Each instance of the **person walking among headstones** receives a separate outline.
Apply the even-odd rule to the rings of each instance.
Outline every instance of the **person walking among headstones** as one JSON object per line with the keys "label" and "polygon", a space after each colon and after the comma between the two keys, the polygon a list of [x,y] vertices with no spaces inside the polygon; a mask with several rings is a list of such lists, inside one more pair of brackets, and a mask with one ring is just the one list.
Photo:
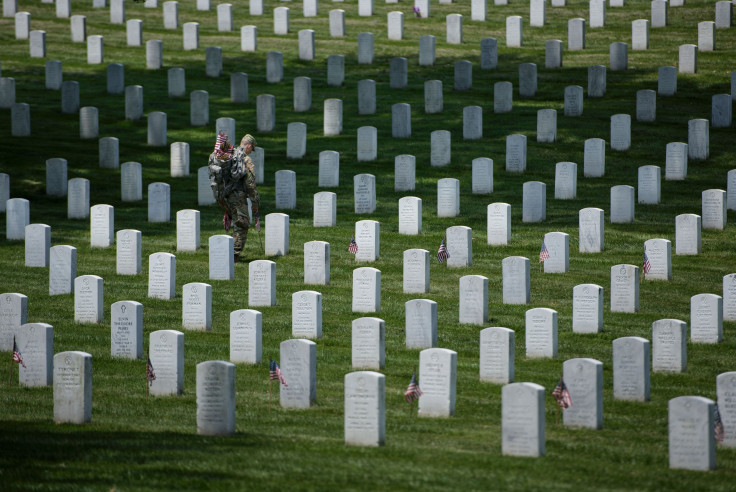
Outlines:
{"label": "person walking among headstones", "polygon": [[233,161],[233,148],[228,139],[227,135],[223,133],[218,133],[215,146],[213,152],[209,155],[208,168],[209,177],[213,194],[216,201],[225,212],[223,219],[223,224],[226,230],[229,231],[231,218],[230,209],[227,204],[225,197],[226,182],[230,180],[230,171]]}
{"label": "person walking among headstones", "polygon": [[234,255],[234,261],[238,262],[246,241],[250,222],[246,200],[250,197],[255,228],[260,232],[260,218],[259,214],[260,198],[257,190],[254,164],[249,155],[255,148],[256,140],[252,135],[246,134],[241,140],[239,147],[234,150],[229,179],[225,187],[225,200],[230,211],[230,215],[233,221]]}

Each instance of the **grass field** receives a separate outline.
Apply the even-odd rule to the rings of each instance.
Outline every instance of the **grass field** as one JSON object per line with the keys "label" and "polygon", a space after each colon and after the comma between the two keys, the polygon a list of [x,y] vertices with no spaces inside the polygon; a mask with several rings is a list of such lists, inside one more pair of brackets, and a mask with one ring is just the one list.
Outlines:
{"label": "grass field", "polygon": [[[568,0],[567,7],[548,8],[545,27],[529,28],[529,3],[513,0],[506,6],[489,5],[487,22],[470,21],[470,2],[431,5],[431,18],[414,18],[411,3],[375,4],[373,17],[359,17],[357,2],[321,2],[319,17],[304,18],[302,3],[266,1],[263,17],[248,16],[248,2],[233,2],[235,32],[218,32],[215,6],[208,12],[196,11],[194,1],[179,2],[179,23],[200,22],[200,50],[182,51],[182,30],[164,30],[161,10],[127,2],[127,19],[143,19],[144,40],[163,39],[164,69],[146,70],[145,47],[126,47],[125,25],[109,25],[109,11],[74,0],[71,13],[87,15],[87,35],[104,34],[105,64],[88,66],[85,43],[70,43],[69,19],[56,19],[54,5],[21,1],[18,9],[32,13],[31,28],[47,31],[47,58],[29,59],[28,41],[15,39],[13,18],[0,18],[1,76],[16,78],[17,101],[31,104],[32,138],[11,138],[10,110],[0,110],[0,171],[11,175],[10,197],[30,199],[31,223],[50,224],[52,245],[68,244],[78,248],[78,273],[104,277],[105,322],[97,325],[74,324],[74,295],[48,296],[48,269],[24,267],[24,242],[0,239],[0,291],[28,295],[28,321],[54,325],[54,351],[81,350],[93,355],[93,406],[91,423],[80,426],[53,423],[53,388],[18,388],[16,367],[12,384],[0,386],[0,478],[3,490],[233,490],[544,489],[731,490],[736,476],[736,450],[718,447],[716,471],[704,473],[668,469],[667,402],[683,394],[716,398],[716,375],[735,369],[734,322],[725,322],[723,344],[688,344],[685,374],[651,374],[651,402],[641,403],[613,400],[611,341],[623,336],[651,337],[651,323],[664,317],[690,321],[690,296],[702,293],[722,294],[722,277],[736,271],[732,211],[726,230],[702,230],[702,255],[674,256],[675,215],[701,212],[701,191],[727,187],[726,173],[734,167],[734,128],[710,128],[710,159],[689,162],[685,181],[664,181],[666,143],[687,140],[687,120],[711,117],[711,96],[731,92],[730,72],[736,68],[736,30],[718,29],[716,52],[699,52],[697,74],[678,74],[677,95],[658,98],[656,123],[636,122],[636,90],[657,88],[657,68],[678,65],[678,45],[697,42],[697,22],[714,19],[714,2],[695,0],[669,10],[669,27],[651,30],[649,51],[631,51],[631,20],[651,18],[649,1],[630,0],[624,8],[607,8],[606,28],[587,29],[586,50],[563,54],[563,69],[544,68],[544,41],[560,38],[567,47],[567,20],[588,15],[588,1]],[[196,435],[195,367],[205,360],[229,360],[229,312],[248,307],[248,262],[235,265],[235,281],[209,281],[207,239],[222,232],[220,209],[198,206],[196,168],[204,166],[214,143],[216,117],[235,117],[238,134],[254,133],[265,153],[265,182],[259,186],[262,215],[280,211],[290,216],[290,253],[277,259],[277,306],[258,309],[263,313],[263,364],[236,366],[236,434],[227,438]],[[368,265],[382,270],[380,317],[386,326],[386,445],[379,448],[345,447],[343,431],[343,379],[351,368],[351,321],[364,315],[351,312],[352,269]],[[146,399],[145,362],[110,357],[110,304],[130,299],[144,304],[144,350],[151,331],[181,328],[181,287],[188,282],[207,282],[213,289],[213,330],[185,333],[185,390],[183,396]],[[501,455],[501,386],[479,382],[479,331],[486,326],[503,326],[516,331],[515,382],[535,382],[546,387],[546,456],[535,460]],[[438,346],[458,352],[456,416],[445,419],[417,418],[402,397],[420,352],[404,348],[404,302],[418,297],[438,303]],[[323,295],[323,337],[317,341],[317,399],[310,410],[269,409],[267,360],[291,334],[291,294],[308,288]],[[115,229],[139,229],[143,237],[143,274],[117,276],[115,248],[90,248],[89,220],[67,220],[67,199],[45,196],[45,161],[56,156],[68,159],[68,177],[90,179],[91,203],[115,206]],[[80,140],[78,116],[61,113],[59,92],[45,89],[44,62],[61,60],[65,79],[79,81],[81,105],[99,107],[100,135],[120,139],[120,162],[135,161],[143,165],[143,201],[121,202],[119,170],[98,168],[98,139]],[[570,429],[556,423],[557,408],[550,395],[566,359],[586,356],[603,362],[604,429]],[[610,313],[610,267],[621,263],[641,265],[644,240],[661,237],[673,241],[672,281],[641,281],[639,313]],[[190,143],[190,177],[171,178],[168,147],[148,147],[146,120],[125,121],[124,96],[106,94],[106,64],[124,63],[126,85],[143,85],[145,113],[164,111],[168,119],[168,142]],[[432,260],[430,294],[402,293],[402,253],[410,247],[436,251],[447,227],[461,224],[473,229],[473,265],[453,270]],[[610,187],[623,184],[637,187],[637,168],[651,164],[662,167],[661,204],[637,205],[633,224],[610,224]],[[563,116],[563,88],[578,84],[587,91],[587,66],[609,64],[609,44],[620,40],[629,43],[628,71],[608,71],[605,98],[585,98],[583,117]],[[312,228],[312,196],[318,189],[318,155],[323,149],[340,152],[340,186],[337,193],[337,227]],[[601,178],[582,177],[584,140],[610,137],[610,116],[632,114],[632,147],[623,153],[606,148],[606,174]],[[534,306],[558,311],[559,353],[557,359],[526,359],[523,315]],[[604,287],[604,332],[592,335],[572,334],[572,288],[584,282]],[[458,282],[469,273],[489,278],[489,320],[485,326],[458,324]],[[526,307],[502,304],[501,260],[514,254],[531,259],[531,302]],[[177,254],[176,300],[147,299],[148,256],[156,251]],[[190,127],[188,98],[168,98],[167,68],[185,67],[187,91],[208,90],[210,125]],[[346,249],[356,220],[373,219],[381,223],[380,260],[358,265]],[[570,271],[564,274],[543,274],[536,264],[543,235],[554,230],[570,234]],[[323,239],[331,244],[331,284],[324,287],[303,284],[303,243]],[[578,211],[589,206],[606,210],[604,253],[578,253]],[[195,253],[176,252],[176,211],[192,207],[201,210],[201,249]],[[512,239],[506,247],[486,244],[486,206],[494,202],[511,203]],[[171,223],[147,223],[146,187],[155,181],[171,184]],[[522,185],[529,180],[547,184],[546,221],[522,223]],[[352,178],[361,172],[376,175],[377,210],[368,216],[353,213]],[[398,200],[410,194],[423,200],[423,233],[418,236],[398,235]],[[437,180],[448,177],[460,179],[460,217],[437,218]],[[297,174],[297,209],[276,210],[273,173],[284,168]],[[522,174],[505,172],[505,138],[515,132],[528,137],[527,170]],[[563,161],[578,163],[577,198],[554,200],[555,163]],[[471,161],[479,156],[494,159],[494,193],[472,195]],[[416,156],[416,190],[394,192],[394,157],[402,153]],[[448,129],[452,135],[452,164],[441,168],[430,167],[430,132]],[[286,160],[286,127],[291,121],[308,124],[307,155],[299,160]],[[356,129],[367,124],[378,128],[378,160],[358,163],[356,156]],[[323,136],[323,100],[332,97],[343,99],[344,126],[341,136]],[[269,93],[276,96],[276,129],[268,133],[256,133],[256,95]],[[545,107],[558,110],[556,143],[536,143],[536,113]],[[391,105],[408,102],[412,109],[412,138],[391,137]],[[483,139],[462,140],[462,107],[483,106]],[[376,80],[377,114],[357,115],[357,82],[364,79]],[[518,64],[537,63],[539,89],[532,99],[518,97]],[[300,114],[293,111],[293,78],[311,77],[313,108]],[[424,114],[424,81],[442,80],[445,110],[438,114]],[[389,89],[389,60],[397,55],[409,59],[409,88]],[[493,113],[493,84],[501,80],[514,84],[513,112]],[[327,87],[326,58],[333,53],[345,55],[345,86]],[[454,63],[462,59],[473,62],[473,90],[453,91]],[[284,52],[284,81],[267,84],[264,62],[268,51]],[[231,104],[229,73],[248,73],[249,103]],[[506,48],[505,17],[524,17],[524,47]],[[371,65],[357,64],[357,33],[374,32],[375,58]],[[480,40],[498,38],[498,69],[480,70]],[[205,47],[223,47],[223,77],[205,77]],[[419,36],[436,35],[436,64],[430,67],[418,66]],[[315,29],[316,60],[299,61],[297,31]],[[404,12],[404,41],[387,41],[386,14],[397,9]],[[445,42],[445,15],[463,13],[463,44]],[[290,34],[274,36],[272,10],[279,5],[291,8]],[[246,24],[258,25],[258,51],[241,52],[238,29]],[[346,10],[346,38],[329,38],[328,10]],[[244,254],[247,261],[264,257],[252,230]]]}

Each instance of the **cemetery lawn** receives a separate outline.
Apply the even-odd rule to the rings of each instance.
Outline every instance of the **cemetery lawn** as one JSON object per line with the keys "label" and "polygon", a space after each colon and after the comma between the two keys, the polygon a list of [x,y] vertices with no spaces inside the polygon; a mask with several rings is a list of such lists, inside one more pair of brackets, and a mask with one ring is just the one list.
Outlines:
{"label": "cemetery lawn", "polygon": [[[408,0],[394,5],[375,2],[373,17],[359,17],[357,2],[322,2],[319,17],[303,18],[302,2],[265,1],[263,17],[248,16],[248,2],[234,2],[234,32],[218,32],[216,11],[197,12],[194,2],[179,2],[179,23],[200,22],[200,50],[183,51],[181,30],[163,29],[162,9],[145,9],[142,3],[126,3],[126,19],[143,18],[144,40],[163,39],[163,70],[146,70],[145,47],[127,47],[125,26],[109,24],[109,11],[75,0],[72,13],[87,16],[87,35],[104,34],[104,64],[87,65],[86,43],[70,43],[69,20],[56,18],[53,4],[20,1],[19,10],[30,11],[32,29],[46,30],[47,58],[29,58],[28,41],[15,39],[13,18],[0,18],[1,76],[16,79],[16,101],[30,103],[32,137],[12,138],[10,110],[0,109],[0,172],[10,174],[10,197],[30,200],[30,222],[51,225],[51,246],[67,244],[77,248],[77,274],[103,277],[105,322],[89,326],[74,323],[74,295],[48,296],[49,269],[24,267],[24,241],[10,241],[0,232],[0,291],[28,295],[28,320],[54,326],[54,353],[79,349],[93,356],[93,404],[91,424],[54,424],[52,388],[18,388],[17,368],[4,353],[13,382],[0,385],[0,488],[4,490],[543,490],[732,490],[736,481],[736,450],[718,446],[716,470],[705,473],[668,468],[668,400],[691,394],[716,399],[716,375],[736,369],[736,323],[724,322],[722,344],[687,344],[687,371],[680,374],[651,373],[651,402],[613,400],[612,341],[625,335],[651,339],[652,321],[668,318],[690,321],[690,297],[702,293],[722,294],[722,276],[736,272],[734,212],[730,210],[725,230],[702,230],[702,255],[675,256],[675,215],[701,212],[701,191],[727,188],[726,173],[735,167],[734,128],[710,128],[710,158],[689,163],[684,181],[664,181],[666,143],[687,141],[687,120],[711,117],[711,96],[731,91],[730,74],[736,67],[736,28],[717,30],[717,52],[699,52],[697,74],[678,74],[676,96],[657,98],[656,123],[636,122],[636,90],[657,88],[657,67],[678,65],[678,45],[697,42],[697,21],[714,20],[714,2],[695,0],[669,10],[669,27],[651,30],[649,51],[631,50],[631,20],[651,18],[649,1],[629,0],[624,8],[607,7],[606,28],[587,29],[585,51],[564,51],[562,69],[544,67],[544,41],[567,38],[567,20],[588,15],[588,1],[568,0],[566,7],[548,7],[545,27],[528,27],[528,3],[514,0],[507,6],[488,5],[488,21],[471,21],[469,2],[431,5],[431,18],[417,19]],[[265,152],[265,182],[259,185],[262,217],[273,212],[288,213],[290,253],[270,259],[277,263],[277,305],[263,309],[263,363],[236,366],[236,433],[226,438],[196,435],[196,365],[202,361],[229,360],[229,314],[248,307],[248,261],[264,258],[258,234],[252,229],[233,281],[209,281],[208,238],[222,233],[222,213],[215,205],[197,205],[197,168],[205,166],[215,140],[214,123],[219,116],[236,118],[238,135],[252,132]],[[344,376],[351,371],[351,322],[362,315],[351,311],[352,271],[362,265],[381,270],[381,317],[386,327],[386,444],[376,449],[344,446]],[[124,299],[143,303],[144,353],[153,330],[182,330],[182,286],[192,281],[212,284],[212,331],[185,331],[185,391],[180,397],[146,397],[145,362],[110,356],[110,304]],[[479,331],[492,325],[515,330],[515,382],[534,382],[546,387],[546,456],[536,459],[501,455],[501,385],[479,382]],[[438,303],[438,346],[458,352],[456,416],[444,419],[419,418],[403,397],[420,352],[405,348],[404,303],[423,297]],[[279,358],[279,343],[291,337],[291,295],[306,289],[322,292],[323,336],[317,342],[317,399],[310,410],[281,409],[276,384],[269,398],[268,357]],[[116,248],[90,248],[90,220],[67,220],[67,199],[46,196],[45,161],[56,156],[68,160],[68,177],[90,180],[91,203],[115,206],[115,228],[142,231],[142,274],[116,275]],[[99,108],[100,137],[113,136],[120,140],[120,161],[143,164],[143,201],[122,202],[119,170],[99,168],[98,139],[79,139],[79,116],[60,113],[60,91],[45,90],[44,65],[47,60],[61,60],[65,79],[79,81],[81,105]],[[563,428],[551,394],[567,358],[589,357],[603,362],[604,428],[596,430]],[[125,121],[125,96],[106,94],[106,64],[125,65],[125,84],[144,87],[144,113],[163,110],[168,118],[167,141],[190,143],[190,176],[171,178],[169,147],[148,146],[146,119]],[[654,237],[672,240],[672,280],[641,280],[639,313],[610,312],[610,269],[617,264],[642,265],[643,242]],[[611,186],[637,186],[637,169],[645,164],[661,166],[661,203],[636,206],[634,223],[614,224],[609,221]],[[585,98],[582,117],[564,117],[563,92],[568,85],[587,87],[587,66],[609,64],[609,44],[628,42],[628,71],[608,71],[605,98]],[[558,311],[559,351],[557,359],[529,359],[525,357],[524,316],[534,306]],[[586,138],[610,139],[610,116],[632,114],[631,150],[616,152],[607,145],[605,177],[583,177],[583,149]],[[572,334],[572,288],[584,282],[604,288],[604,332],[590,335]],[[489,278],[489,321],[482,326],[458,324],[458,279],[471,273]],[[512,255],[531,259],[531,300],[528,306],[502,303],[501,260]],[[433,259],[446,227],[465,224],[473,230],[473,266],[451,269]],[[147,298],[148,256],[156,252],[176,254],[176,298],[168,301]],[[187,93],[201,89],[209,92],[209,126],[191,127],[189,98],[168,98],[167,68],[185,67]],[[537,262],[543,235],[555,230],[570,234],[570,272],[544,275]],[[402,252],[413,247],[430,251],[430,293],[403,294]],[[605,250],[600,253],[578,253],[578,211],[588,206],[605,210]],[[347,248],[356,220],[380,221],[380,259],[374,263],[356,263]],[[331,243],[330,286],[304,285],[303,244],[316,239]],[[176,252],[176,212],[185,208],[201,211],[201,249],[195,253]],[[487,245],[486,207],[495,201],[511,204],[512,237],[507,247]],[[546,183],[546,221],[522,223],[522,185],[529,180]],[[147,222],[147,186],[155,181],[171,184],[171,222]],[[417,236],[398,235],[398,199],[410,195],[423,199],[422,233]],[[353,213],[353,176],[362,173],[376,175],[376,212],[363,215]],[[437,218],[437,181],[444,177],[460,180],[460,217]],[[313,228],[312,196],[321,190],[337,193],[337,227]],[[577,198],[554,200],[555,164],[564,160],[578,163]],[[297,208],[275,209],[275,170],[296,171]],[[401,154],[416,155],[416,188],[410,192],[394,192],[394,157]],[[527,172],[505,172],[506,135],[527,135]],[[472,194],[471,160],[484,156],[494,160],[493,194]],[[319,151],[340,152],[340,187],[318,188]],[[291,121],[308,124],[307,154],[302,159],[286,160],[286,127]],[[334,97],[343,99],[343,129],[340,136],[323,137],[323,100]],[[276,97],[276,129],[267,133],[256,132],[256,95],[269,93]],[[447,167],[430,167],[430,132],[450,130],[452,161]],[[378,160],[356,161],[356,129],[368,125],[378,128]],[[462,140],[462,109],[470,104],[483,107],[483,139]],[[557,142],[536,143],[536,111],[557,109]],[[412,104],[411,139],[392,138],[391,105]],[[376,80],[377,114],[358,115],[357,82],[366,78]],[[293,112],[293,79],[299,75],[312,78],[312,108],[307,112]],[[518,64],[537,63],[538,91],[532,99],[518,97]],[[424,81],[442,80],[445,110],[438,114],[424,114]],[[510,80],[514,87],[513,111],[503,115],[493,113],[493,84]],[[326,58],[333,53],[345,55],[345,85],[333,88],[326,85]],[[408,88],[389,89],[389,60],[397,55],[408,58]],[[250,98],[247,104],[231,104],[229,75],[247,72]],[[524,47],[506,48],[505,17],[524,17]],[[265,58],[270,50],[284,54],[284,80],[275,84],[266,83]],[[357,34],[361,32],[374,32],[375,59],[371,65],[357,64]],[[435,66],[418,66],[418,38],[429,33],[437,37]],[[473,90],[453,91],[455,61],[473,62]],[[498,68],[486,71],[480,68],[480,40],[498,38]],[[463,13],[463,45],[445,42],[445,15]],[[205,77],[205,47],[223,47],[223,76]],[[315,29],[316,60],[299,61],[297,32]],[[397,9],[404,12],[404,41],[387,41],[386,14]],[[272,9],[286,4],[291,10],[290,34],[274,36]],[[328,10],[346,10],[346,38],[329,38]],[[241,52],[239,27],[258,25],[258,51]]]}

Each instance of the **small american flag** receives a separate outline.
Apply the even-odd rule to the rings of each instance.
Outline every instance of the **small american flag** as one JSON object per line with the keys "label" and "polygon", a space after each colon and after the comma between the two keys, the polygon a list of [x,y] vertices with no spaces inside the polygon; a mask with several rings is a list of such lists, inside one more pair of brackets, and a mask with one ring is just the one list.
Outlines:
{"label": "small american flag", "polygon": [[255,228],[257,232],[259,232],[261,231],[261,227],[260,218],[259,214],[256,214],[255,219]]}
{"label": "small american flag", "polygon": [[226,232],[230,232],[229,231],[232,225],[232,220],[228,213],[226,212],[223,217],[223,227]]}
{"label": "small american flag", "polygon": [[552,393],[553,397],[558,404],[563,410],[568,408],[572,406],[572,400],[568,389],[562,378],[561,378]]}
{"label": "small american flag", "polygon": [[146,376],[148,383],[149,381],[149,386],[152,386],[153,381],[156,380],[156,376],[149,356],[147,359]]}
{"label": "small american flag", "polygon": [[725,437],[725,433],[723,424],[717,402],[714,406],[714,412],[713,410],[714,418],[714,432],[715,438],[718,443],[722,443]]}
{"label": "small american flag", "polygon": [[442,263],[451,257],[445,245],[445,239],[443,238],[440,246],[437,253],[437,259],[439,263]]}
{"label": "small american flag", "polygon": [[546,246],[545,241],[543,240],[540,251],[539,258],[539,262],[541,263],[545,261],[550,258],[549,250]]}
{"label": "small american flag", "polygon": [[270,362],[270,380],[277,380],[286,387],[288,387],[287,383],[281,372],[279,365],[275,360],[271,359]]}
{"label": "small american flag", "polygon": [[419,7],[415,6],[413,8],[413,12],[415,13],[416,17],[421,18],[421,12]]}
{"label": "small american flag", "polygon": [[644,248],[643,261],[643,272],[646,274],[650,272],[651,268],[651,264],[648,258],[648,256],[646,252],[646,247]]}
{"label": "small american flag", "polygon": [[23,358],[17,346],[16,341],[14,336],[13,345],[13,350],[12,361],[17,363],[23,367],[26,368],[26,366],[23,360]]}
{"label": "small american flag", "polygon": [[413,372],[410,383],[407,388],[406,392],[404,394],[406,401],[410,403],[417,399],[423,395],[423,393],[418,384],[416,378],[416,374]]}
{"label": "small american flag", "polygon": [[349,252],[354,255],[357,254],[358,250],[358,246],[355,240],[353,235],[353,237],[351,237],[348,249]]}

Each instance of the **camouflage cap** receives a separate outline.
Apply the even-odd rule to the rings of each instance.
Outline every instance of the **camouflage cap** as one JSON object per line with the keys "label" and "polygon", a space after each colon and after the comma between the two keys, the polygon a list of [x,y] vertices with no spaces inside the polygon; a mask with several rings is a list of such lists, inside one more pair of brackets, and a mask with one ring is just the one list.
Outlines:
{"label": "camouflage cap", "polygon": [[250,134],[245,134],[241,141],[241,145],[245,145],[249,143],[253,145],[254,147],[258,144],[256,144],[256,139]]}

